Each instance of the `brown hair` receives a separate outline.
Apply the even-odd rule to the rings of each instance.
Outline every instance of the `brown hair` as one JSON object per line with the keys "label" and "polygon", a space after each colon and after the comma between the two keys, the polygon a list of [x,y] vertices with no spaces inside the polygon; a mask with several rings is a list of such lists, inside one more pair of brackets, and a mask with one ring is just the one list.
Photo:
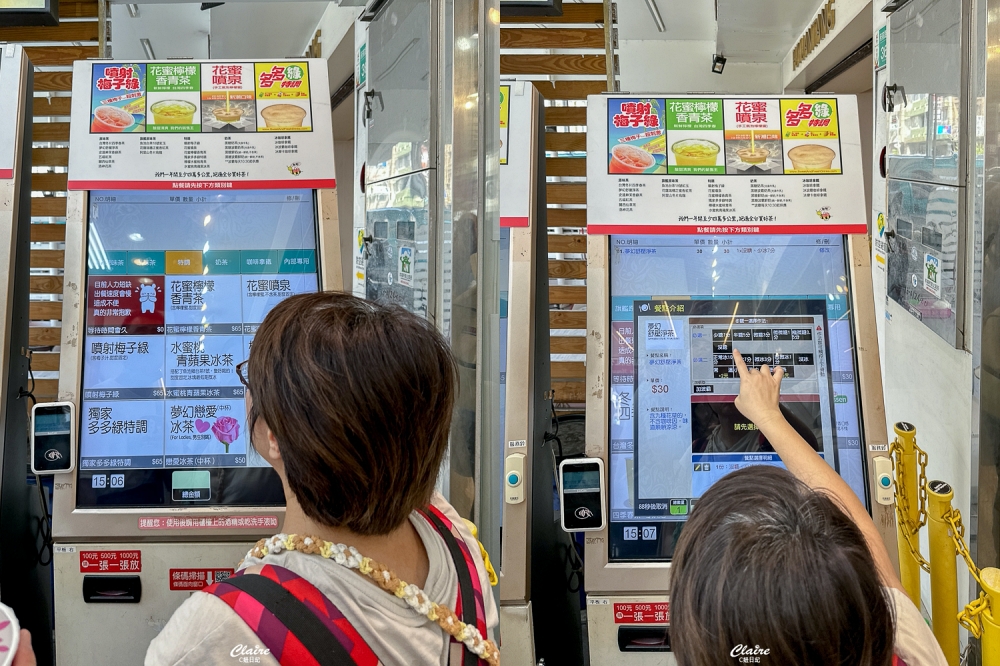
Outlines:
{"label": "brown hair", "polygon": [[712,486],[698,501],[681,534],[672,567],[671,602],[671,641],[679,666],[729,666],[740,663],[739,645],[763,664],[808,664],[812,666],[884,666],[891,663],[894,631],[893,615],[862,534],[849,517],[825,494],[811,490],[784,469],[760,465],[731,473]]}
{"label": "brown hair", "polygon": [[456,386],[456,366],[447,343],[429,322],[400,308],[382,305],[342,293],[327,292],[296,295],[281,302],[266,316],[253,341],[248,367],[251,399],[250,433],[258,417],[265,421],[278,442],[289,486],[308,517],[324,525],[343,527],[362,535],[385,535],[399,527],[413,510],[428,503],[446,449]]}

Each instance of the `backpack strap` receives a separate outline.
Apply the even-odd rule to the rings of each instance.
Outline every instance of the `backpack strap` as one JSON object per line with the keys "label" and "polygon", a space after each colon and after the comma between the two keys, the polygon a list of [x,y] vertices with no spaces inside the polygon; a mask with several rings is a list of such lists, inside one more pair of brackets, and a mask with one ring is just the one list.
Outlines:
{"label": "backpack strap", "polygon": [[342,613],[310,582],[287,569],[272,565],[263,565],[258,574],[245,574],[243,570],[223,581],[204,588],[203,592],[216,596],[226,602],[257,635],[282,666],[381,666],[378,658]]}
{"label": "backpack strap", "polygon": [[[448,517],[433,505],[420,512],[443,538],[450,553],[458,576],[459,592],[455,612],[464,623],[478,628],[481,635],[487,638],[487,627],[485,613],[485,606],[480,578],[471,553],[467,544]],[[461,666],[478,666],[482,663],[477,655],[463,645],[462,650]],[[452,642],[458,642],[453,637]]]}

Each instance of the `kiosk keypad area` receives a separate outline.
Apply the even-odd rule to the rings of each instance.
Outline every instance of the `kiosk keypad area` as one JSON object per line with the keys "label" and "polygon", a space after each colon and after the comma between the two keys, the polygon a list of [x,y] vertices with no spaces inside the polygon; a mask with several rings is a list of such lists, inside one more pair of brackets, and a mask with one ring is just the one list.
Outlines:
{"label": "kiosk keypad area", "polygon": [[78,507],[221,504],[282,504],[280,482],[249,444],[243,388],[234,368],[248,356],[255,332],[267,313],[285,297],[317,290],[315,204],[310,189],[216,193],[92,192],[89,214],[85,337],[80,432]]}
{"label": "kiosk keypad area", "polygon": [[781,365],[787,374],[782,384],[782,409],[792,425],[848,482],[864,502],[866,497],[852,323],[849,311],[847,268],[843,236],[635,236],[611,236],[612,353],[611,357],[609,561],[669,561],[686,518],[704,492],[726,473],[754,464],[782,465],[772,447],[732,403],[740,388],[732,351],[739,350],[750,367]]}

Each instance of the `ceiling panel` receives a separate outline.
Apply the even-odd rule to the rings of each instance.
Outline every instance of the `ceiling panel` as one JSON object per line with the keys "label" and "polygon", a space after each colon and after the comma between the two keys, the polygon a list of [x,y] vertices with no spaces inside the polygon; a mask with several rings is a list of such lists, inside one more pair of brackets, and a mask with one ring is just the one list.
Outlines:
{"label": "ceiling panel", "polygon": [[726,57],[736,61],[780,63],[818,13],[824,0],[718,0],[718,48]]}
{"label": "ceiling panel", "polygon": [[[713,0],[654,0],[665,25],[665,31],[660,33],[645,0],[627,0],[617,2],[619,40],[695,40],[706,41],[715,39],[715,15]],[[753,0],[741,0],[746,3]]]}
{"label": "ceiling panel", "polygon": [[146,56],[139,39],[148,38],[156,58],[208,58],[208,36],[210,29],[210,12],[200,10],[200,5],[195,3],[183,4],[140,4],[137,18],[130,17],[125,5],[115,4],[111,7],[112,23],[112,52],[115,58],[123,60],[146,60]]}
{"label": "ceiling panel", "polygon": [[212,58],[249,58],[258,59],[292,57],[301,57],[310,41],[328,4],[324,2],[229,2],[211,10],[212,40]]}

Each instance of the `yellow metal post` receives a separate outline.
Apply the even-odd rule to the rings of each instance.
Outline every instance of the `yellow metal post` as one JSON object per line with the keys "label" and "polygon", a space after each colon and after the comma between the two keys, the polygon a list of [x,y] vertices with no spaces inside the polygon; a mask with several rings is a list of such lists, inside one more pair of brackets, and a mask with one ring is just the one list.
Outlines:
{"label": "yellow metal post", "polygon": [[930,481],[927,485],[930,576],[933,632],[950,666],[960,666],[959,624],[955,619],[958,613],[957,560],[958,555],[952,535],[950,526],[945,517],[951,510],[951,503],[954,494],[950,485],[943,481]]}
{"label": "yellow metal post", "polygon": [[[901,508],[911,525],[919,525],[919,491],[917,479],[917,456],[915,448],[915,426],[905,422],[897,422],[894,426],[896,437],[895,443],[898,447],[896,477],[897,495],[907,498],[906,506]],[[913,603],[920,609],[920,565],[914,556],[909,545],[912,540],[913,547],[919,547],[919,531],[911,531],[903,521],[897,521],[897,543],[899,559],[900,579],[904,589]]]}
{"label": "yellow metal post", "polygon": [[985,666],[1000,664],[1000,614],[994,609],[1000,609],[1000,569],[988,567],[981,570],[980,574],[981,586],[986,594],[988,601],[988,608],[982,612],[981,617],[983,631],[981,641],[982,656],[981,663]]}

